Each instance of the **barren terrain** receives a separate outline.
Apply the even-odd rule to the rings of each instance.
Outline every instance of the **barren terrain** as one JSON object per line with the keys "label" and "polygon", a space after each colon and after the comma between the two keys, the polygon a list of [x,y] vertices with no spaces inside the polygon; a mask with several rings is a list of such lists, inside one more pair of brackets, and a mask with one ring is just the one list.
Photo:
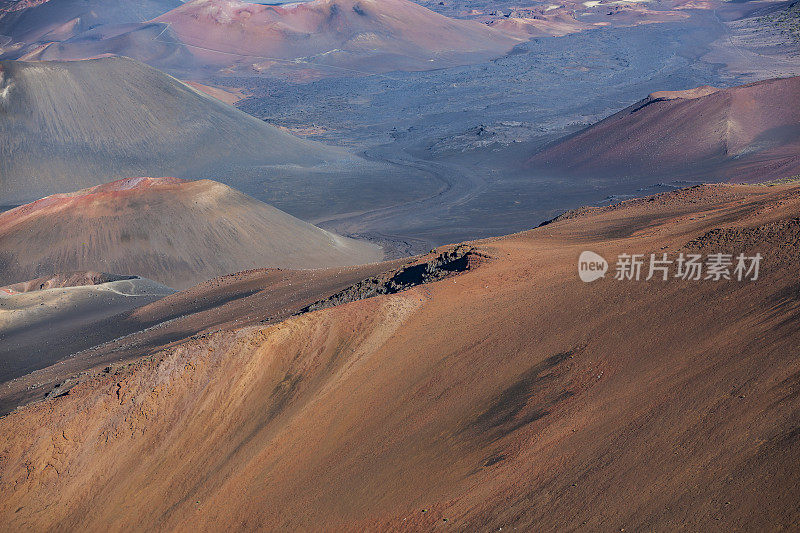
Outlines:
{"label": "barren terrain", "polygon": [[281,5],[263,5],[232,0],[193,0],[159,17],[154,21],[167,24],[180,43],[188,45],[200,64],[227,68],[232,71],[243,69],[259,72],[288,60],[337,68],[353,74],[405,70],[426,70],[482,60],[503,55],[522,40],[492,29],[477,22],[450,19],[407,0],[356,1],[352,0],[319,0]]}
{"label": "barren terrain", "polygon": [[[105,529],[109,528],[371,530],[455,528],[467,530],[529,529],[656,530],[693,529],[792,529],[798,524],[798,441],[797,284],[800,188],[792,184],[767,187],[716,185],[685,189],[603,208],[580,210],[536,230],[468,245],[481,259],[473,268],[393,294],[380,295],[306,313],[273,325],[228,329],[191,339],[128,366],[87,374],[63,396],[25,407],[0,419],[0,521],[15,529]],[[588,248],[613,262],[619,253],[761,253],[765,260],[756,281],[621,281],[611,276],[585,285],[576,276],[577,256]]]}
{"label": "barren terrain", "polygon": [[[598,178],[528,169],[523,163],[546,144],[603,119],[657,91],[685,90],[704,85],[725,88],[756,80],[799,74],[798,43],[791,38],[791,2],[757,1],[736,3],[713,0],[696,1],[519,3],[476,0],[418,1],[431,12],[404,2],[383,3],[359,16],[354,3],[309,2],[298,6],[267,6],[217,0],[185,4],[164,15],[171,21],[101,24],[76,37],[28,50],[28,58],[78,58],[110,53],[131,55],[187,79],[207,93],[221,97],[255,117],[304,138],[339,146],[370,160],[347,158],[336,164],[326,155],[324,164],[276,165],[274,161],[253,160],[250,151],[233,166],[228,159],[190,159],[198,166],[186,169],[185,160],[175,168],[129,170],[135,175],[170,175],[217,178],[288,213],[336,232],[368,238],[399,255],[424,251],[441,244],[522,230],[582,204],[609,202],[696,182],[731,179],[705,161],[701,172],[641,176],[633,180],[621,173]],[[345,63],[396,48],[409,58],[408,42],[430,51],[478,35],[476,43],[496,42],[500,33],[522,41],[511,50],[472,59],[459,66],[418,71],[395,58],[384,58],[349,70]],[[216,39],[248,55],[241,40],[281,49],[274,59],[240,61],[235,69],[199,70],[198,55],[204,46],[187,47],[179,38],[181,32],[193,39]],[[432,44],[414,31],[434,24],[448,38]],[[415,14],[411,27],[391,18],[394,12]],[[328,51],[312,56],[305,46],[320,46]],[[228,50],[215,45],[206,50],[212,57]],[[4,57],[18,57],[22,50],[7,49]],[[241,23],[241,31],[221,31]],[[150,163],[161,156],[151,148]],[[297,31],[309,38],[291,40]]]}
{"label": "barren terrain", "polygon": [[[124,57],[70,62],[38,62],[0,61],[0,205],[12,205],[32,201],[49,194],[64,193],[118,179],[139,176],[174,176],[193,179],[208,177],[236,186],[248,194],[261,189],[263,180],[276,180],[302,188],[312,202],[326,194],[329,213],[343,208],[341,195],[328,195],[330,180],[338,184],[331,189],[362,190],[362,194],[354,200],[349,193],[348,209],[375,207],[439,190],[440,185],[428,176],[405,173],[406,181],[402,190],[396,184],[396,170],[387,164],[370,163],[345,150],[299,138],[240,111],[150,67]],[[381,191],[381,197],[374,196],[375,189]]]}
{"label": "barren terrain", "polygon": [[27,283],[0,288],[0,380],[4,383],[50,365],[73,352],[63,353],[62,347],[68,345],[72,347],[83,346],[94,336],[96,324],[115,316],[161,299],[176,291],[161,284],[134,276],[105,276],[108,280],[98,279],[93,283],[75,280],[66,284],[62,283],[63,275],[47,279],[40,279],[29,291],[17,292]]}
{"label": "barren terrain", "polygon": [[237,0],[0,0],[0,531],[575,531],[791,531],[800,530],[800,106],[800,40],[797,1],[649,0],[307,0],[266,4]]}

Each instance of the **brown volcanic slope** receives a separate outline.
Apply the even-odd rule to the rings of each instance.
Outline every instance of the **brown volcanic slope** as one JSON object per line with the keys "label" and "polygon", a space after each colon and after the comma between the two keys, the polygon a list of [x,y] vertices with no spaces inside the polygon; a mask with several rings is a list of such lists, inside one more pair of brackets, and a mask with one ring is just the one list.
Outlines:
{"label": "brown volcanic slope", "polygon": [[197,56],[200,63],[222,67],[239,64],[249,68],[253,65],[268,66],[270,61],[302,59],[310,62],[371,71],[423,70],[499,56],[510,50],[521,41],[477,22],[447,18],[407,0],[319,0],[275,6],[254,4],[232,0],[193,0],[157,18],[153,22],[169,23],[171,32]]}
{"label": "brown volcanic slope", "polygon": [[[117,292],[125,292],[124,298],[116,297],[106,284],[67,291],[38,291],[11,296],[8,300],[0,300],[0,310],[15,318],[16,324],[0,325],[0,362],[0,416],[19,406],[63,392],[76,383],[75,377],[93,373],[110,365],[117,366],[199,334],[205,335],[216,330],[282,321],[318,300],[323,299],[365,278],[401,267],[407,260],[396,261],[318,270],[296,270],[262,269],[240,272],[213,279],[167,297],[163,291],[139,291],[134,299],[128,285],[117,283]],[[144,279],[133,284],[155,283]],[[0,298],[4,295],[6,288],[0,288]],[[47,320],[47,327],[42,327],[42,320]]]}
{"label": "brown volcanic slope", "polygon": [[287,167],[306,168],[337,162],[361,161],[343,151],[299,139],[198,91],[152,68],[126,57],[70,62],[32,62],[0,61],[0,205],[25,202],[56,192],[65,192],[106,182],[111,179],[145,175],[189,177],[233,176],[227,182],[235,181],[236,169],[249,166],[271,169],[273,173],[285,173]]}
{"label": "brown volcanic slope", "polygon": [[800,172],[800,77],[770,80],[722,90],[703,87],[689,91],[654,93],[646,99],[548,147],[529,160],[528,165],[543,172],[571,175],[681,176],[699,178],[709,177],[738,181],[752,181],[790,176]]}
{"label": "brown volcanic slope", "polygon": [[[10,529],[117,529],[426,530],[447,526],[469,531],[508,530],[736,530],[795,529],[800,519],[800,398],[798,256],[800,249],[800,186],[705,186],[572,214],[534,231],[475,244],[489,259],[466,273],[404,291],[305,314],[271,326],[255,326],[198,337],[131,366],[86,378],[65,396],[29,406],[0,419],[0,521]],[[578,281],[577,256],[586,248],[613,259],[617,254],[684,251],[761,253],[765,258],[758,281]]]}
{"label": "brown volcanic slope", "polygon": [[359,264],[379,260],[383,254],[377,247],[335,235],[304,222],[226,186],[209,180],[191,182],[172,178],[130,178],[68,194],[53,195],[0,214],[0,286],[65,271],[92,270],[140,275],[175,288],[184,288],[216,276],[256,267],[313,268]]}

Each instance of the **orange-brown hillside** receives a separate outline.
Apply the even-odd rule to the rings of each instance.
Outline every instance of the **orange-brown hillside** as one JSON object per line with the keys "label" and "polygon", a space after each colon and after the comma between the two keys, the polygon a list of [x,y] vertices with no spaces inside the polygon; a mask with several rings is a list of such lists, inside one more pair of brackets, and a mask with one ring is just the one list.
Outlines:
{"label": "orange-brown hillside", "polygon": [[[301,314],[277,324],[228,329],[195,338],[132,365],[86,375],[65,396],[25,407],[0,420],[0,523],[13,530],[159,529],[170,530],[266,529],[271,530],[574,530],[792,530],[798,525],[800,490],[800,397],[798,261],[800,186],[718,186],[682,190],[599,209],[583,209],[530,232],[471,244],[480,260],[465,272],[406,290]],[[613,261],[620,253],[760,253],[764,258],[757,281],[617,281],[608,277],[586,285],[577,278],[577,258],[586,249]]]}

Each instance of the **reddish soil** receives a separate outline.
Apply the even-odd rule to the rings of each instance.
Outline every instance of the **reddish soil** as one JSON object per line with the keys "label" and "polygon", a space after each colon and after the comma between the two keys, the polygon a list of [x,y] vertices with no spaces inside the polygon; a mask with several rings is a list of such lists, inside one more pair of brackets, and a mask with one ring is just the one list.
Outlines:
{"label": "reddish soil", "polygon": [[4,414],[18,406],[42,399],[65,383],[75,385],[77,376],[91,375],[110,365],[123,365],[142,356],[152,354],[165,347],[179,344],[189,337],[256,324],[266,324],[284,320],[307,306],[324,299],[363,279],[403,265],[407,259],[354,267],[296,271],[272,269],[260,269],[236,273],[213,279],[181,292],[160,299],[148,305],[124,300],[137,308],[106,310],[107,303],[95,301],[92,308],[79,310],[73,304],[49,311],[50,328],[39,330],[34,340],[12,343],[12,332],[0,330],[8,342],[0,354],[8,360],[29,359],[31,350],[41,344],[47,345],[36,370],[28,374],[0,384],[0,414]]}
{"label": "reddish soil", "polygon": [[213,97],[227,104],[232,105],[246,97],[246,95],[243,90],[234,88],[223,88],[207,85],[192,81],[187,81],[185,83],[201,92]]}
{"label": "reddish soil", "polygon": [[[268,529],[273,530],[528,530],[795,530],[800,522],[800,384],[797,269],[800,250],[800,185],[772,186],[702,186],[598,209],[582,209],[534,231],[470,244],[485,258],[469,271],[410,289],[303,314],[275,324],[228,329],[191,339],[127,366],[87,376],[63,396],[25,407],[0,420],[0,523],[13,530],[159,529],[164,530]],[[589,249],[612,261],[621,253],[758,252],[765,258],[758,281],[617,281],[610,277],[586,285],[577,278],[577,257]]]}

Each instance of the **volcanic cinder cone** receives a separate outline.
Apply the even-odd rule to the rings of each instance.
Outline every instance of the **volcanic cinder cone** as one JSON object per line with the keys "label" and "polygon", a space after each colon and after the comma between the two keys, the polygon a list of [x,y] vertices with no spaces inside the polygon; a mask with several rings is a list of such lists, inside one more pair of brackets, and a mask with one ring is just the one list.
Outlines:
{"label": "volcanic cinder cone", "polygon": [[0,286],[65,271],[90,270],[141,275],[174,288],[184,288],[215,276],[257,267],[312,268],[359,264],[380,259],[383,255],[377,247],[324,231],[226,186],[209,180],[189,181],[171,178],[131,178],[67,194],[53,195],[0,214],[0,259],[4,268],[0,272]]}
{"label": "volcanic cinder cone", "polygon": [[[23,1],[4,12],[0,4],[0,34],[11,38],[13,42],[49,42],[66,40],[91,28],[101,25],[133,23],[143,22],[181,5],[180,0],[139,0],[134,2],[126,0],[34,0],[29,2]],[[3,2],[10,5],[15,2]]]}
{"label": "volcanic cinder cone", "polygon": [[34,62],[0,61],[0,206],[25,202],[53,193],[70,191],[103,183],[111,179],[138,176],[211,177],[216,170],[220,176],[235,174],[232,169],[250,166],[268,168],[277,175],[284,168],[307,168],[325,164],[360,160],[347,152],[300,139],[200,92],[157,70],[130,59],[117,57],[73,62]]}
{"label": "volcanic cinder cone", "polygon": [[527,164],[543,172],[567,175],[605,175],[713,178],[748,181],[785,177],[800,173],[800,77],[764,81],[728,89],[702,87],[687,91],[665,91],[654,93],[647,98],[575,134],[553,144],[531,158]]}

